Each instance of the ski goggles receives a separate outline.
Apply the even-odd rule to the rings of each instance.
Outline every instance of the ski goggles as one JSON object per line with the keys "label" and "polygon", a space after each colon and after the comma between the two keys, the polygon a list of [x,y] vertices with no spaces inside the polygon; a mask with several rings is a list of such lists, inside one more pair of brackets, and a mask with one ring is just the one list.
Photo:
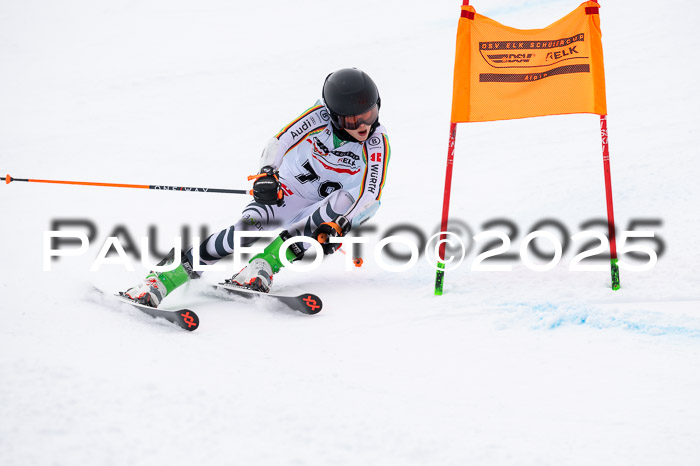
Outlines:
{"label": "ski goggles", "polygon": [[363,124],[371,126],[378,120],[378,106],[375,104],[371,109],[364,113],[357,115],[346,116],[342,115],[337,115],[337,122],[339,126],[345,129],[354,130],[358,128]]}

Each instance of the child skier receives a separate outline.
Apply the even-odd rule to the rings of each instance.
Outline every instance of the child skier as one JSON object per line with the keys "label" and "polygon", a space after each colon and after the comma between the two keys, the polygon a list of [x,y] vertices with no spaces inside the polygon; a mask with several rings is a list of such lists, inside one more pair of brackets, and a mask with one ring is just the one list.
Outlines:
{"label": "child skier", "polygon": [[[241,219],[234,225],[207,238],[198,248],[200,264],[209,265],[233,253],[233,232],[284,229],[262,252],[251,259],[246,267],[232,277],[231,284],[262,292],[269,292],[274,274],[281,270],[280,246],[286,239],[296,236],[307,236],[320,241],[325,254],[332,254],[340,244],[328,242],[327,237],[341,237],[373,215],[379,206],[390,154],[390,148],[385,129],[379,122],[378,113],[381,103],[377,86],[367,74],[354,67],[330,73],[324,82],[321,100],[285,127],[270,141],[262,153],[259,174],[254,177],[253,192],[254,200],[243,210]],[[171,271],[150,273],[143,281],[122,294],[135,302],[157,307],[165,296],[191,279],[199,278],[202,272],[194,270],[192,247],[182,255],[180,266]],[[296,243],[287,249],[286,257],[290,262],[302,258],[304,243]],[[240,244],[247,247],[260,238],[243,237]]]}

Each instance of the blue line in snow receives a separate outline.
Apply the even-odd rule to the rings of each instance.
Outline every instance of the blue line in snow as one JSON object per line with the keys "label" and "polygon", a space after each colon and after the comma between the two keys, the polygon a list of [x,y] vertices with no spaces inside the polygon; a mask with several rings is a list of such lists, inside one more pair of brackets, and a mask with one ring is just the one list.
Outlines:
{"label": "blue line in snow", "polygon": [[[598,329],[622,329],[636,333],[654,336],[674,335],[692,338],[700,338],[700,320],[687,318],[687,323],[678,323],[661,322],[657,320],[682,319],[676,316],[668,316],[661,313],[642,310],[636,311],[623,311],[598,309],[582,306],[560,305],[548,302],[539,304],[520,303],[504,304],[504,308],[513,309],[524,315],[525,320],[535,319],[534,327],[552,330],[569,325],[583,325]],[[633,313],[637,318],[629,318]]]}

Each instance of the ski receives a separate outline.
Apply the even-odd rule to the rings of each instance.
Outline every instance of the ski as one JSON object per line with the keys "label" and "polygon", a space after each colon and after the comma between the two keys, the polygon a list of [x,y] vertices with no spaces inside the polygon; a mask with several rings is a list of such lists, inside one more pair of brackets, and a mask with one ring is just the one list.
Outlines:
{"label": "ski", "polygon": [[218,290],[223,290],[229,293],[247,298],[262,297],[266,297],[274,299],[299,312],[310,315],[319,313],[322,309],[323,305],[321,300],[317,295],[310,293],[306,293],[296,296],[290,296],[273,293],[264,293],[240,287],[227,281],[227,282],[217,284],[213,287]]}
{"label": "ski", "polygon": [[199,318],[195,312],[189,309],[171,310],[167,310],[155,308],[135,302],[121,293],[113,295],[118,301],[128,304],[146,314],[154,318],[162,318],[177,325],[184,330],[193,331],[199,328]]}

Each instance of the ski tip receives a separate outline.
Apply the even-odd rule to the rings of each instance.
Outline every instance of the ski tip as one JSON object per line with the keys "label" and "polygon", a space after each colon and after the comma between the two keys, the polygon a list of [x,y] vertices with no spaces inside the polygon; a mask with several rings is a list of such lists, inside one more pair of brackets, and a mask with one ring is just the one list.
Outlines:
{"label": "ski tip", "polygon": [[187,331],[193,331],[199,328],[200,320],[197,314],[193,311],[189,309],[172,310],[168,310],[151,307],[137,302],[128,297],[123,291],[113,295],[124,303],[131,305],[154,318],[163,318]]}
{"label": "ski tip", "polygon": [[178,317],[182,328],[189,331],[193,331],[199,328],[199,318],[195,312],[188,309],[181,309],[183,310],[177,311]]}
{"label": "ski tip", "polygon": [[304,313],[312,315],[318,313],[322,310],[323,304],[321,300],[316,294],[307,293],[299,296],[304,304],[304,306],[299,310]]}

